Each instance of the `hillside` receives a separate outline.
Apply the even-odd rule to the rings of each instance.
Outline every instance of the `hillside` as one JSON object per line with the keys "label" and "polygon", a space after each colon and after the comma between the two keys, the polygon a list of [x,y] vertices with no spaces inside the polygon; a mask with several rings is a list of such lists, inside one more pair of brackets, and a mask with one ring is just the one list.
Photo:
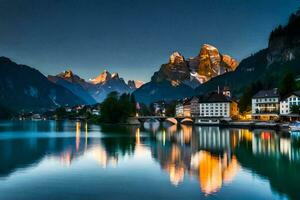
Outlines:
{"label": "hillside", "polygon": [[17,64],[9,59],[4,57],[0,57],[0,107],[3,107],[11,111],[38,111],[45,110],[51,108],[56,108],[57,106],[69,104],[70,105],[82,104],[86,102],[81,99],[68,90],[62,87],[51,82],[43,75],[37,70],[27,66]]}

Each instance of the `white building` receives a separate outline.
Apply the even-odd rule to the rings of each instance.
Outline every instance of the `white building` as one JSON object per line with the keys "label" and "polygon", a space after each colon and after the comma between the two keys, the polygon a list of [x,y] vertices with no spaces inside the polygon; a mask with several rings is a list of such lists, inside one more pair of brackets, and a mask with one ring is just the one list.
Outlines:
{"label": "white building", "polygon": [[183,109],[183,104],[180,100],[176,105],[175,111],[176,113],[176,117],[183,117],[184,110]]}
{"label": "white building", "polygon": [[280,115],[285,116],[283,115],[288,115],[292,114],[291,111],[291,107],[294,105],[300,106],[300,90],[291,93],[285,97],[280,101]]}
{"label": "white building", "polygon": [[222,94],[216,93],[211,93],[211,94],[206,97],[205,97],[199,101],[200,113],[200,118],[203,117],[211,117],[226,118],[230,118],[238,115],[238,106],[236,102],[234,101],[229,97]]}
{"label": "white building", "polygon": [[260,91],[252,97],[252,117],[255,119],[263,120],[265,121],[269,120],[278,119],[279,116],[280,96],[277,88],[275,88],[271,90],[262,90]]}

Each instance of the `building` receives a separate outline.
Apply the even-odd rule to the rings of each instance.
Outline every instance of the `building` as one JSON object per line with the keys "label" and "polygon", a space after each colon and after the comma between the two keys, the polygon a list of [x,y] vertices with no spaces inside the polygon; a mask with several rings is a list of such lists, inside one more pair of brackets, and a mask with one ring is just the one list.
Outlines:
{"label": "building", "polygon": [[154,102],[153,104],[154,114],[157,116],[165,116],[165,102],[163,101],[157,101],[159,102]]}
{"label": "building", "polygon": [[295,117],[298,115],[292,113],[291,108],[293,106],[300,106],[300,90],[291,93],[282,98],[280,102],[280,115],[283,117]]}
{"label": "building", "polygon": [[183,117],[183,103],[181,100],[177,102],[175,109],[175,113],[176,117]]}
{"label": "building", "polygon": [[206,117],[211,118],[226,118],[230,119],[233,117],[238,116],[238,103],[228,96],[226,96],[221,93],[219,93],[213,92],[199,100],[199,104],[200,118]]}
{"label": "building", "polygon": [[222,91],[222,94],[225,96],[231,97],[231,92],[229,88],[230,87],[227,87],[225,86]]}
{"label": "building", "polygon": [[99,116],[100,114],[100,110],[98,109],[93,109],[91,113],[94,115]]}
{"label": "building", "polygon": [[190,101],[191,116],[194,117],[196,117],[200,115],[199,99],[201,99],[201,97],[192,97],[192,99]]}
{"label": "building", "polygon": [[277,88],[273,88],[275,89],[267,90],[262,90],[255,94],[252,98],[252,117],[255,119],[266,121],[271,120],[275,120],[279,118],[279,109],[280,103],[279,104],[280,99],[280,96]]}
{"label": "building", "polygon": [[189,99],[185,99],[183,103],[183,116],[186,117],[191,117],[191,100]]}
{"label": "building", "polygon": [[187,98],[184,99],[179,101],[178,101],[175,108],[176,116],[177,117],[191,117],[191,100]]}

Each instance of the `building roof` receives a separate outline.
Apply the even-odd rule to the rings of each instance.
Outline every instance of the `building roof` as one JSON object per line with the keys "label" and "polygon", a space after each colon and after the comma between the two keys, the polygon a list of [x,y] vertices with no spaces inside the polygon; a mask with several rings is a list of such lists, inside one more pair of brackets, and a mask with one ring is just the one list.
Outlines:
{"label": "building roof", "polygon": [[252,97],[255,98],[259,98],[274,97],[278,97],[280,96],[279,93],[278,89],[276,88],[269,90],[262,90],[257,93]]}
{"label": "building roof", "polygon": [[207,103],[222,102],[231,102],[233,101],[232,98],[229,97],[224,95],[221,93],[214,92],[209,94],[205,96],[204,96],[200,99],[199,100],[200,103]]}
{"label": "building roof", "polygon": [[296,91],[294,91],[290,93],[282,98],[283,100],[291,96],[292,95],[296,95],[294,96],[300,97],[300,90]]}

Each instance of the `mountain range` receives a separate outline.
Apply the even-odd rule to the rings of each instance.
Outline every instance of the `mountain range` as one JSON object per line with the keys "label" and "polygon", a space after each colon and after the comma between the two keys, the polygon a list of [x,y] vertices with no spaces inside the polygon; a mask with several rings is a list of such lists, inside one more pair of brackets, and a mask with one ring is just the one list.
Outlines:
{"label": "mountain range", "polygon": [[245,88],[252,83],[259,81],[270,87],[278,87],[284,75],[288,73],[292,73],[296,76],[300,75],[300,10],[290,16],[288,23],[284,26],[280,25],[274,30],[270,34],[267,48],[263,49],[256,53],[242,60],[236,70],[214,78],[196,88],[196,93],[201,93],[214,90],[219,86],[220,87],[227,86],[231,88],[232,92],[238,96],[243,92]]}
{"label": "mountain range", "polygon": [[129,80],[127,84],[122,77],[120,78],[118,73],[110,73],[109,71],[105,70],[96,77],[86,81],[75,74],[71,70],[67,70],[55,76],[48,76],[48,79],[52,82],[61,86],[71,91],[76,95],[85,100],[87,104],[94,104],[103,101],[110,92],[116,91],[121,94],[124,93],[130,93],[140,87],[144,82]]}
{"label": "mountain range", "polygon": [[165,100],[167,101],[180,98],[192,96],[196,94],[194,89],[215,77],[220,76],[229,72],[235,71],[239,63],[233,58],[227,55],[222,55],[216,47],[205,43],[201,48],[199,54],[195,57],[185,59],[180,53],[176,51],[170,55],[168,63],[161,65],[159,71],[155,72],[150,81],[134,92],[136,99],[141,102],[148,104],[154,101]]}
{"label": "mountain range", "polygon": [[16,63],[5,57],[0,57],[0,109],[0,113],[4,109],[10,110],[12,112],[23,111],[45,110],[59,106],[64,105],[74,105],[86,103],[82,99],[75,95],[67,89],[51,82],[42,74],[37,70],[32,68],[25,65],[20,65]]}
{"label": "mountain range", "polygon": [[239,96],[247,86],[259,80],[270,87],[277,87],[284,74],[291,71],[295,75],[300,75],[300,13],[299,11],[291,15],[286,26],[281,25],[271,32],[267,47],[239,62],[227,54],[221,54],[217,48],[208,44],[203,44],[197,56],[186,59],[181,53],[176,51],[171,54],[166,64],[162,64],[157,72],[154,73],[150,82],[146,83],[139,81],[130,80],[126,83],[124,79],[119,77],[119,73],[111,73],[105,70],[97,76],[89,80],[84,80],[70,70],[65,71],[54,76],[49,75],[47,78],[37,70],[25,65],[18,64],[5,57],[0,57],[0,111],[7,109],[14,111],[29,110],[44,110],[57,107],[63,105],[94,104],[103,101],[110,92],[115,91],[122,93],[133,93],[137,101],[148,104],[155,101],[164,100],[168,101],[191,96],[215,90],[219,87],[229,87],[236,96]]}

